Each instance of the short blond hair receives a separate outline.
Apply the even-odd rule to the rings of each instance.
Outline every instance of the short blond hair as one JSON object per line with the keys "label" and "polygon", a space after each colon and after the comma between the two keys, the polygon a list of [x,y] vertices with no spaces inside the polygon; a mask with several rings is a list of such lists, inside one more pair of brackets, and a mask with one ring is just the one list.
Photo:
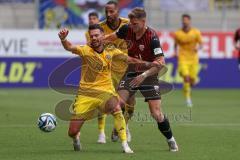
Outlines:
{"label": "short blond hair", "polygon": [[134,7],[136,8],[132,9],[128,15],[129,20],[130,19],[137,18],[137,19],[146,18],[146,13],[144,9],[139,7]]}

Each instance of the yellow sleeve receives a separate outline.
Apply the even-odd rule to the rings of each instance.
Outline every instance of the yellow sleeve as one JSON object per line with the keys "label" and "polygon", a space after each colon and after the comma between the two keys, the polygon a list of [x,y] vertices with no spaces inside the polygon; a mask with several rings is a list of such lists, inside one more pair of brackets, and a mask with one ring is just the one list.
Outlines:
{"label": "yellow sleeve", "polygon": [[127,24],[129,23],[129,19],[121,17],[120,17],[122,25]]}
{"label": "yellow sleeve", "polygon": [[128,57],[127,54],[126,54],[120,50],[119,49],[116,49],[112,50],[112,61],[122,61],[126,62]]}
{"label": "yellow sleeve", "polygon": [[78,45],[77,47],[76,45],[76,50],[72,53],[79,55],[80,56],[84,56],[84,52],[85,54],[84,49],[84,45]]}

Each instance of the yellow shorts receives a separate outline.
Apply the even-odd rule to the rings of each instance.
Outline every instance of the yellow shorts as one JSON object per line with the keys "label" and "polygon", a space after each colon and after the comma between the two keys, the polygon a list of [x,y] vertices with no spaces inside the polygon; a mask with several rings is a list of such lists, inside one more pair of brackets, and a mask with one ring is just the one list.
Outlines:
{"label": "yellow shorts", "polygon": [[189,76],[191,79],[196,80],[197,78],[198,73],[199,69],[199,64],[197,63],[192,64],[190,63],[179,63],[178,68],[179,73],[182,77]]}
{"label": "yellow shorts", "polygon": [[117,94],[113,93],[104,93],[104,95],[97,96],[96,98],[94,97],[87,96],[83,95],[77,95],[74,103],[72,107],[73,111],[73,114],[72,119],[80,119],[89,120],[100,116],[105,113],[105,105],[108,100],[113,97],[117,97]]}

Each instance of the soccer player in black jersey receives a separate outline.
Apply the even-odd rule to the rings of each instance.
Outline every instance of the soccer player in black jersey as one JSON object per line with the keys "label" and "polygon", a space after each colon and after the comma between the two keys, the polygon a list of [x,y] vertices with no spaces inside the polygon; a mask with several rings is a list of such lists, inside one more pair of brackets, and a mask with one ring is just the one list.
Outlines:
{"label": "soccer player in black jersey", "polygon": [[[149,109],[153,118],[155,119],[158,125],[158,128],[162,134],[166,137],[169,147],[170,151],[178,151],[178,146],[174,137],[173,136],[168,119],[164,115],[161,109],[161,99],[159,87],[158,73],[160,72],[161,68],[159,67],[153,67],[143,72],[140,71],[138,65],[129,65],[125,75],[120,82],[118,89],[118,93],[121,98],[123,105],[125,104],[129,97],[133,96],[139,89],[149,106]],[[160,45],[159,39],[156,32],[151,28],[146,25],[146,13],[144,9],[138,7],[131,10],[128,16],[131,23],[121,26],[118,31],[111,34],[105,36],[105,41],[111,41],[115,39],[120,38],[125,40],[129,43],[128,54],[129,56],[140,59],[146,61],[158,63],[164,65],[165,63],[164,54]],[[154,89],[143,89],[150,86]]]}

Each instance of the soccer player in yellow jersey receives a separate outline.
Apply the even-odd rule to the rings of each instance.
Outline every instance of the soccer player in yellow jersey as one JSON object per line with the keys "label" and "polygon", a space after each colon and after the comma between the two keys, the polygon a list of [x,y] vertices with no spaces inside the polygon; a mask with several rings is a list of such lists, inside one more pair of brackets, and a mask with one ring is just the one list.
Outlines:
{"label": "soccer player in yellow jersey", "polygon": [[[88,15],[88,19],[89,23],[88,21],[89,25],[98,24],[99,22],[99,17],[97,12],[90,12]],[[87,42],[90,42],[89,32],[87,31],[85,34],[85,35]]]}
{"label": "soccer player in yellow jersey", "polygon": [[[85,121],[92,118],[96,117],[101,113],[111,113],[114,118],[114,125],[117,131],[122,142],[123,151],[126,153],[133,153],[133,152],[128,145],[126,137],[126,126],[125,122],[116,92],[112,83],[111,76],[111,65],[112,61],[116,56],[120,57],[123,61],[127,61],[130,59],[118,49],[112,49],[110,50],[104,49],[103,42],[104,33],[102,28],[98,24],[89,26],[90,45],[77,46],[73,46],[66,38],[68,34],[68,30],[64,29],[59,32],[59,37],[61,40],[63,46],[66,50],[71,52],[80,56],[82,60],[82,65],[80,85],[78,94],[73,105],[73,110],[74,114],[70,122],[68,135],[73,138],[73,142],[74,150],[77,151],[81,150],[80,139],[80,130]],[[123,56],[119,56],[120,55],[125,55]]]}
{"label": "soccer player in yellow jersey", "polygon": [[[125,18],[119,16],[119,12],[118,3],[114,1],[110,1],[106,3],[105,8],[105,12],[106,20],[103,21],[99,23],[100,25],[103,29],[105,34],[110,34],[116,32],[119,28],[128,23],[129,23],[129,20]],[[113,83],[115,88],[118,88],[119,83],[125,72],[127,67],[126,63],[124,63],[121,61],[116,61],[112,63],[112,77]],[[128,125],[128,121],[133,115],[134,108],[135,102],[135,98],[133,95],[127,102],[125,107],[124,110],[124,117],[126,122]],[[127,49],[127,44],[124,40],[120,39],[116,39],[116,40],[106,43],[106,47],[119,49],[125,53],[126,55],[128,54]],[[104,115],[98,119],[99,129],[100,135],[99,133],[98,141],[99,143],[104,142],[105,142],[105,133],[104,135],[105,122],[106,116]],[[112,141],[117,141],[118,139],[118,135],[116,131],[117,130],[114,130],[111,137]],[[129,143],[131,140],[131,135],[127,124],[127,137]]]}
{"label": "soccer player in yellow jersey", "polygon": [[[106,20],[103,21],[99,23],[100,25],[103,29],[105,34],[109,34],[114,32],[116,31],[122,26],[130,22],[129,21],[129,20],[125,18],[119,17],[119,10],[117,2],[113,1],[110,1],[106,4],[105,9]],[[125,71],[127,66],[125,63],[116,62],[112,64],[112,77],[114,85],[116,88],[118,86],[119,82],[123,75]],[[116,40],[106,43],[107,47],[120,49],[122,51],[127,55],[127,45],[125,41],[120,39],[116,39]]]}
{"label": "soccer player in yellow jersey", "polygon": [[176,31],[174,35],[175,42],[174,46],[175,52],[178,58],[178,70],[184,81],[183,83],[183,87],[184,95],[186,99],[186,103],[188,107],[192,107],[193,106],[191,98],[191,86],[193,86],[196,82],[198,72],[199,62],[199,58],[197,52],[198,50],[202,48],[202,41],[201,32],[196,28],[191,27],[191,19],[190,15],[186,14],[182,14],[182,28]]}
{"label": "soccer player in yellow jersey", "polygon": [[[99,22],[98,16],[96,12],[93,12],[89,13],[89,25],[100,23],[99,24],[103,29],[105,34],[109,34],[114,32],[116,31],[122,26],[130,22],[127,18],[119,17],[119,12],[118,3],[114,1],[108,1],[105,6],[105,10],[106,20],[103,21],[99,23]],[[112,64],[112,78],[114,87],[117,88],[119,83],[125,72],[127,67],[127,64],[121,61],[114,61]],[[97,142],[101,144],[102,144],[106,143],[105,128],[106,115],[101,115],[103,116],[98,117],[98,127],[99,133]],[[116,40],[106,43],[106,47],[112,48],[116,48],[122,51],[127,55],[127,44],[124,40],[120,39],[116,39]],[[126,121],[126,123],[128,123],[128,121],[133,115],[135,100],[134,96],[132,96],[127,102],[125,108],[124,117]],[[114,130],[111,137],[113,142],[118,140],[118,133]],[[131,140],[131,135],[129,129],[127,124],[127,127],[127,138],[130,143]],[[88,32],[85,33],[85,34],[88,43],[90,41]]]}
{"label": "soccer player in yellow jersey", "polygon": [[[102,144],[106,143],[105,128],[105,124],[106,116],[104,113],[103,115],[99,115],[98,118],[98,127],[99,133],[97,142],[100,144]],[[91,14],[90,12],[88,16],[89,20],[89,25],[91,25],[98,24],[99,22],[99,18],[97,13],[95,12],[91,12]],[[90,38],[88,30],[85,34],[87,42],[88,43],[90,43]]]}

